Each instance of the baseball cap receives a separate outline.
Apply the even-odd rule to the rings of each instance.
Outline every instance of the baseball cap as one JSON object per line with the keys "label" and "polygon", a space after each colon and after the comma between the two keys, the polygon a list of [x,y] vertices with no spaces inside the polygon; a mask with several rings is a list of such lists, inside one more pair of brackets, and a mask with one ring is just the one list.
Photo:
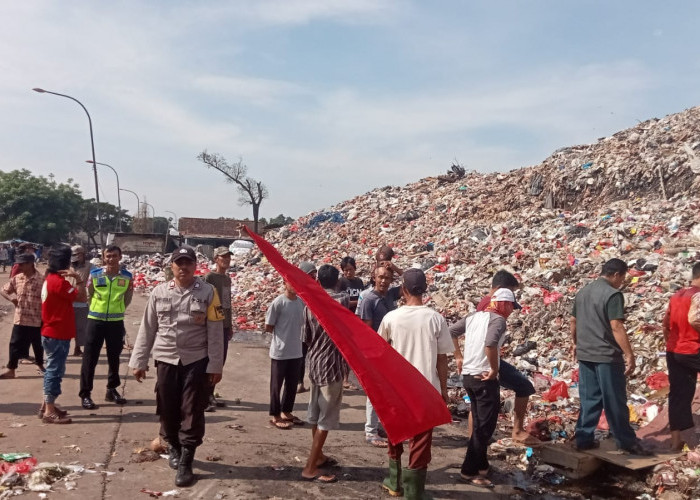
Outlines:
{"label": "baseball cap", "polygon": [[183,258],[187,258],[193,262],[197,261],[195,250],[191,246],[183,245],[172,252],[171,262],[175,262]]}
{"label": "baseball cap", "polygon": [[85,250],[82,246],[78,245],[76,245],[71,248],[72,255],[71,260],[71,262],[74,262],[78,260],[78,255],[81,254],[85,255]]}
{"label": "baseball cap", "polygon": [[416,296],[421,295],[427,291],[427,285],[426,276],[422,270],[417,268],[409,268],[402,274],[402,282],[407,291],[412,295]]}
{"label": "baseball cap", "polygon": [[513,291],[507,288],[501,288],[495,291],[491,298],[491,302],[514,302],[514,309],[521,309],[522,307],[516,300]]}
{"label": "baseball cap", "polygon": [[26,253],[18,255],[15,259],[15,262],[19,264],[28,263],[34,263],[35,261],[35,256],[32,254]]}
{"label": "baseball cap", "polygon": [[304,273],[309,274],[313,272],[317,271],[316,267],[313,263],[306,261],[300,263],[299,267]]}
{"label": "baseball cap", "polygon": [[213,253],[214,257],[226,255],[231,255],[232,253],[227,246],[220,246],[215,249]]}

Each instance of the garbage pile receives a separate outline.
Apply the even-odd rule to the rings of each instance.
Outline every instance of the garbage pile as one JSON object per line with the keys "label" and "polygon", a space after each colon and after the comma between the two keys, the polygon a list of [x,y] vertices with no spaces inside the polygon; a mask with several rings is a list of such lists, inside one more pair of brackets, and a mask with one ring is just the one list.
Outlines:
{"label": "garbage pile", "polygon": [[[700,258],[700,200],[695,194],[700,186],[700,107],[658,120],[651,120],[590,145],[560,149],[539,165],[502,173],[482,174],[471,172],[462,176],[427,178],[403,187],[383,187],[307,216],[264,235],[288,261],[338,264],[345,254],[356,257],[359,276],[368,281],[377,247],[388,243],[396,252],[394,262],[400,267],[420,266],[429,279],[427,303],[437,309],[451,322],[474,311],[479,300],[489,289],[492,275],[502,267],[514,273],[523,284],[519,299],[524,308],[509,319],[510,341],[503,355],[534,381],[538,394],[532,398],[528,420],[534,422],[532,433],[544,439],[570,440],[578,411],[578,374],[573,360],[569,321],[573,298],[579,289],[597,277],[604,261],[617,256],[630,264],[629,279],[624,289],[628,329],[638,365],[629,382],[631,417],[639,427],[652,420],[666,403],[667,383],[658,375],[666,371],[661,323],[670,295],[689,281],[691,264]],[[237,267],[233,297],[236,322],[246,328],[263,330],[265,308],[282,289],[281,279],[255,249],[243,258],[233,260]],[[449,389],[455,411],[465,409],[464,391],[457,386]],[[601,432],[607,431],[605,419],[601,419]]]}
{"label": "garbage pile", "polygon": [[0,498],[7,498],[11,496],[20,495],[26,491],[41,492],[48,492],[55,491],[59,482],[63,482],[63,488],[67,490],[76,490],[76,480],[86,472],[96,473],[98,471],[86,469],[82,465],[50,463],[45,462],[37,463],[37,460],[28,453],[1,453],[0,458]]}
{"label": "garbage pile", "polygon": [[[572,361],[569,322],[572,300],[578,290],[597,276],[604,261],[617,256],[630,264],[629,279],[624,289],[628,331],[637,359],[635,372],[629,379],[631,415],[640,426],[654,418],[666,401],[665,380],[659,374],[666,371],[661,323],[669,297],[688,282],[690,267],[700,256],[700,109],[696,107],[661,119],[653,119],[590,144],[559,149],[540,164],[503,173],[484,174],[452,168],[446,176],[427,178],[403,187],[385,186],[300,219],[264,235],[291,263],[309,262],[338,265],[345,254],[356,258],[358,276],[368,282],[377,248],[386,243],[395,249],[394,261],[400,268],[421,267],[430,281],[426,301],[451,322],[474,311],[479,300],[489,290],[492,274],[504,268],[514,273],[523,284],[519,299],[524,308],[509,319],[510,341],[503,355],[533,380],[538,391],[531,408],[534,434],[557,439],[570,439],[578,408],[578,374]],[[232,257],[234,320],[238,329],[263,330],[265,309],[282,290],[282,280],[257,249]],[[140,266],[146,270],[139,282],[146,289],[161,280],[162,260],[141,257]],[[464,409],[463,390],[452,386],[453,407]]]}

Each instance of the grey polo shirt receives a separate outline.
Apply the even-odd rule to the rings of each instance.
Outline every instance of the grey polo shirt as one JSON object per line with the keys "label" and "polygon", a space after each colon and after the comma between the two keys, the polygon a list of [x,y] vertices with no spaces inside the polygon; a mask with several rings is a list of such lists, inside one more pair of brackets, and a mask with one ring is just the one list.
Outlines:
{"label": "grey polo shirt", "polygon": [[182,291],[176,285],[174,280],[158,285],[151,293],[134,346],[129,364],[130,368],[145,370],[148,366],[148,360],[151,352],[155,360],[175,365],[181,362],[184,366],[208,357],[207,373],[222,373],[223,365],[223,312],[218,295],[213,286],[196,276],[193,285]]}

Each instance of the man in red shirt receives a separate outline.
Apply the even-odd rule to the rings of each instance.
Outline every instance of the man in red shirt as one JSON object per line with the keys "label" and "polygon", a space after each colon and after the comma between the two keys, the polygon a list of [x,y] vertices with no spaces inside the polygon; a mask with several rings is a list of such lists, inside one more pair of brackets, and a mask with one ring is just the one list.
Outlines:
{"label": "man in red shirt", "polygon": [[691,285],[680,290],[671,297],[663,322],[663,331],[666,342],[666,356],[670,382],[669,403],[669,421],[672,439],[671,447],[679,452],[683,447],[684,443],[681,437],[681,431],[693,428],[692,402],[696,388],[697,375],[700,371],[700,262],[696,262],[692,269]]}
{"label": "man in red shirt", "polygon": [[[71,424],[71,419],[66,416],[67,412],[57,408],[55,404],[56,399],[61,393],[61,384],[65,369],[71,340],[76,334],[73,301],[87,301],[85,285],[77,272],[69,270],[71,258],[71,248],[66,245],[59,245],[49,252],[47,273],[42,290],[42,342],[46,357],[46,371],[44,377],[44,398],[42,419],[44,423],[59,424]],[[65,278],[76,278],[75,286],[71,285]]]}

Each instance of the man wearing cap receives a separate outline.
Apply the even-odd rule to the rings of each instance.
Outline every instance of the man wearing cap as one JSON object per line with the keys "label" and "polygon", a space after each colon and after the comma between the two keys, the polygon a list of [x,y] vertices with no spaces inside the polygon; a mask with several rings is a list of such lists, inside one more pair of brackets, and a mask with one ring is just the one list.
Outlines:
{"label": "man wearing cap", "polygon": [[28,356],[29,345],[32,345],[35,361],[41,372],[44,372],[44,353],[41,337],[41,292],[44,280],[35,267],[34,255],[25,253],[17,256],[18,273],[5,284],[0,292],[3,297],[14,304],[15,308],[14,320],[9,349],[9,360],[6,371],[0,374],[0,379],[8,379],[15,378],[15,370],[17,369],[19,360]]}
{"label": "man wearing cap", "polygon": [[[448,402],[447,385],[448,366],[447,353],[454,351],[446,321],[442,315],[423,304],[422,296],[427,290],[426,276],[421,269],[409,268],[402,274],[401,294],[407,302],[404,306],[389,312],[382,319],[378,332],[385,340],[429,381],[442,396]],[[406,498],[423,499],[428,465],[431,460],[432,428],[410,438],[408,467],[401,469],[401,456],[403,452],[403,444],[388,444],[389,466],[389,476],[381,485],[393,496],[400,495],[402,491]]]}
{"label": "man wearing cap", "polygon": [[[499,382],[501,387],[515,392],[513,412],[513,419],[512,440],[529,446],[541,442],[537,438],[531,435],[526,431],[524,423],[530,396],[536,392],[532,383],[514,366],[500,358],[499,363]],[[492,285],[488,294],[482,298],[477,307],[477,311],[485,311],[491,302],[491,295],[500,288],[507,288],[515,292],[520,286],[516,277],[511,273],[503,269],[496,272],[492,279]],[[458,338],[465,333],[466,316],[450,326],[450,333],[453,338]],[[461,351],[457,349],[454,354],[458,373],[461,373],[463,359]],[[470,412],[469,421],[470,435],[473,425],[473,419]],[[516,302],[513,308],[521,309],[520,305]]]}
{"label": "man wearing cap", "polygon": [[121,383],[119,375],[119,359],[123,349],[125,333],[124,320],[125,311],[132,299],[133,293],[132,274],[120,268],[121,250],[117,245],[110,245],[103,251],[103,260],[105,267],[95,269],[90,273],[88,287],[89,306],[86,332],[85,349],[82,360],[79,395],[83,409],[96,409],[97,407],[91,397],[96,367],[103,344],[105,344],[108,362],[108,374],[105,401],[113,402],[120,405],[126,404],[126,400],[117,390]]}
{"label": "man wearing cap", "polygon": [[[214,251],[214,256],[215,270],[208,273],[203,279],[215,288],[220,298],[224,316],[223,326],[224,336],[224,344],[223,359],[225,364],[227,357],[228,345],[233,335],[232,325],[231,292],[232,280],[227,274],[230,267],[232,253],[227,246],[219,246]],[[223,406],[223,402],[217,401],[214,395],[214,386],[211,386],[211,392],[207,411],[214,411],[215,407],[219,406]]]}
{"label": "man wearing cap", "polygon": [[196,253],[191,246],[182,246],[174,251],[171,260],[173,279],[154,288],[149,298],[134,346],[129,364],[137,381],[141,382],[145,378],[151,352],[155,361],[157,382],[156,387],[157,413],[160,418],[160,437],[169,444],[169,466],[177,471],[175,482],[176,486],[189,486],[196,480],[192,468],[195,450],[202,442],[205,431],[204,411],[207,406],[211,388],[222,379],[223,359],[223,311],[216,289],[194,274],[196,269]]}
{"label": "man wearing cap", "polygon": [[19,263],[17,259],[18,256],[24,254],[30,254],[35,257],[35,248],[33,244],[29,242],[23,242],[18,245],[13,266],[12,266],[10,274],[10,278],[14,277],[19,271]]}
{"label": "man wearing cap", "polygon": [[[76,336],[74,340],[74,345],[73,356],[82,356],[82,351],[81,347],[85,347],[88,310],[88,302],[73,302],[76,327]],[[85,250],[80,244],[72,247],[71,267],[79,276],[79,278],[71,278],[67,280],[75,287],[78,280],[82,282],[84,287],[89,281],[89,277],[93,267],[91,263],[86,258]]]}
{"label": "man wearing cap", "polygon": [[624,261],[614,258],[603,264],[601,276],[584,287],[576,294],[570,320],[570,330],[576,350],[575,354],[579,365],[579,394],[581,407],[575,431],[575,446],[582,450],[596,448],[600,445],[593,437],[603,409],[618,448],[633,454],[644,455],[652,454],[638,439],[629,422],[629,410],[627,406],[626,377],[635,371],[635,358],[624,324],[624,298],[620,288],[625,281],[628,267]]}
{"label": "man wearing cap", "polygon": [[[302,357],[300,369],[300,373],[298,385],[296,393],[302,393],[308,390],[304,384],[304,380],[306,372],[306,357],[308,348],[306,344],[302,344]],[[300,263],[299,268],[307,274],[314,280],[318,279],[317,278],[317,269],[314,263],[306,261]]]}
{"label": "man wearing cap", "polygon": [[[491,302],[484,311],[475,313],[467,318],[465,328],[462,370],[463,384],[471,401],[473,428],[468,445],[467,452],[461,468],[460,478],[475,486],[491,488],[493,484],[486,476],[489,470],[489,463],[487,457],[487,446],[496,427],[500,402],[500,388],[498,379],[500,348],[505,340],[506,321],[515,308],[516,303],[514,293],[509,288],[500,288],[491,295]],[[453,337],[455,350],[460,351],[458,337]]]}

